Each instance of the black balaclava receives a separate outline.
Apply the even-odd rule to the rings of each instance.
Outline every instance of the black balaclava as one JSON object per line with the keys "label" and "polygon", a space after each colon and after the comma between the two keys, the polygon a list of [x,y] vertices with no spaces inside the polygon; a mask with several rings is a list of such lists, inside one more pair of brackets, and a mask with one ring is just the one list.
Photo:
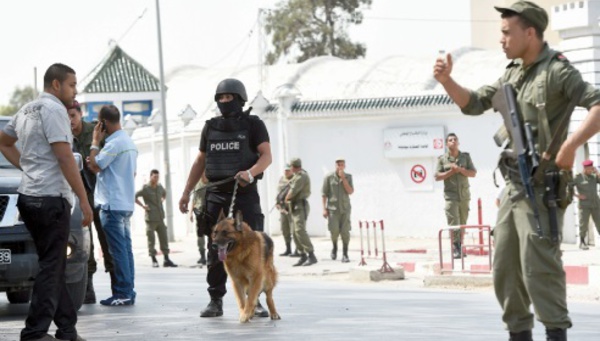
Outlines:
{"label": "black balaclava", "polygon": [[243,105],[242,105],[240,100],[238,96],[234,94],[234,98],[231,101],[222,103],[218,101],[217,100],[217,105],[222,115],[226,118],[235,116],[237,114],[242,112]]}

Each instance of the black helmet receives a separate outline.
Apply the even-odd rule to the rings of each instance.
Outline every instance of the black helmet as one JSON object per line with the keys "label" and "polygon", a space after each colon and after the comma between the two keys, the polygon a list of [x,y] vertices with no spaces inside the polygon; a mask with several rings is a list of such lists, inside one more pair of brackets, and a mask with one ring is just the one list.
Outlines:
{"label": "black helmet", "polygon": [[215,95],[215,101],[217,101],[220,94],[237,94],[243,102],[247,102],[247,96],[244,84],[240,81],[232,78],[228,78],[220,82],[217,87]]}

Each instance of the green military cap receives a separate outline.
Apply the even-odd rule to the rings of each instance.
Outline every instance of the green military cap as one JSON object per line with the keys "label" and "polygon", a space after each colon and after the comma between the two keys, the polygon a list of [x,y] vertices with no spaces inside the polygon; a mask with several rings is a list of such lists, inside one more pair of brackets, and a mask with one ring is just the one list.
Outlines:
{"label": "green military cap", "polygon": [[290,163],[286,163],[285,166],[284,170],[290,170],[291,168],[291,167]]}
{"label": "green military cap", "polygon": [[291,158],[290,165],[293,167],[298,168],[302,167],[302,163],[300,158],[293,158],[292,160]]}
{"label": "green military cap", "polygon": [[549,19],[546,11],[538,5],[530,1],[518,1],[513,4],[509,7],[504,7],[494,6],[495,9],[501,13],[512,12],[519,14],[522,17],[526,19],[543,32],[547,27]]}

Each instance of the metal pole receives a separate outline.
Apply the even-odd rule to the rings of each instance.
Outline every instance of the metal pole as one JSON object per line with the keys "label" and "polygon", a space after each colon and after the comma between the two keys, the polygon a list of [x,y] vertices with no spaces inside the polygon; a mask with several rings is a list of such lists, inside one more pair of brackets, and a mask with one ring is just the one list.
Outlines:
{"label": "metal pole", "polygon": [[166,102],[164,78],[161,31],[159,0],[156,0],[157,30],[160,81],[161,107],[161,112],[163,135],[163,152],[164,162],[165,184],[167,196],[166,197],[166,213],[168,236],[170,242],[174,242],[173,217],[171,187],[171,181],[170,162],[168,140],[168,133],[166,109]]}

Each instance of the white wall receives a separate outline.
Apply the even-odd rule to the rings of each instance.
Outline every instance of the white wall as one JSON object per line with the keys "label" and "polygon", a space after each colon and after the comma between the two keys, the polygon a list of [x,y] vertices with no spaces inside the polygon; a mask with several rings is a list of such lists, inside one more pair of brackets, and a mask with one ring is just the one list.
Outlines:
{"label": "white wall", "polygon": [[[457,110],[449,112],[446,108],[445,112],[431,112],[399,113],[377,118],[350,118],[299,120],[289,119],[288,124],[289,157],[300,157],[311,178],[311,196],[309,200],[311,208],[307,226],[310,235],[328,236],[326,221],[322,216],[321,188],[324,175],[334,170],[334,159],[340,155],[346,157],[347,172],[353,175],[355,192],[351,197],[353,234],[358,235],[358,220],[385,220],[386,235],[428,237],[437,235],[437,231],[446,224],[444,212],[443,183],[433,181],[437,156],[426,159],[386,159],[383,152],[383,130],[394,127],[443,125],[447,132],[455,132],[459,137],[461,150],[469,152],[478,170],[478,176],[471,180],[471,212],[468,223],[477,225],[477,198],[481,197],[483,202],[483,224],[493,224],[496,216],[494,202],[497,192],[492,180],[492,172],[495,167],[499,151],[491,137],[501,123],[499,115],[491,112],[478,117],[464,116]],[[413,184],[405,184],[406,176],[401,172],[407,172],[412,164],[428,162],[432,170],[423,185],[426,189],[419,191],[406,190]],[[281,164],[270,167],[268,181],[274,185],[267,189],[271,197],[275,196],[277,178],[283,173]],[[268,217],[269,228],[275,233],[279,233],[278,213],[274,211]],[[268,122],[271,136],[276,136],[276,123],[272,121]]]}

